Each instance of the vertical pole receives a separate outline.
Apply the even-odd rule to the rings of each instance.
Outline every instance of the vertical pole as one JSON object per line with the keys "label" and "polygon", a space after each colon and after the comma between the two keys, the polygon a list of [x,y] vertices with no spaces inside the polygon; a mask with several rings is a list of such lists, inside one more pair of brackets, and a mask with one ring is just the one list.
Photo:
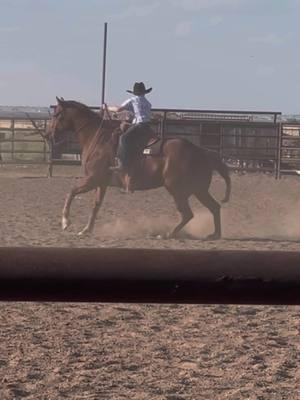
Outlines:
{"label": "vertical pole", "polygon": [[104,33],[103,52],[103,57],[102,76],[102,93],[101,104],[103,105],[105,102],[105,86],[106,68],[106,57],[107,39],[107,22],[105,22],[104,25]]}
{"label": "vertical pole", "polygon": [[198,144],[200,148],[202,144],[202,123],[200,120],[199,125],[199,135],[198,140],[199,138],[199,142]]}

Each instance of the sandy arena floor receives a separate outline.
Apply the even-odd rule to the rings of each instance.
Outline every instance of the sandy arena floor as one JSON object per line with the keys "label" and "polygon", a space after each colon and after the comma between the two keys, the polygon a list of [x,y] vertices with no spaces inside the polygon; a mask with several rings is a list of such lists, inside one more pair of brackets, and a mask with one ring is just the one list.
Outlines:
{"label": "sandy arena floor", "polygon": [[[212,306],[99,304],[0,303],[0,399],[54,400],[59,399],[118,399],[148,400],[233,399],[265,400],[300,399],[300,307]],[[54,168],[55,177],[47,180],[44,167],[0,167],[1,228],[0,246],[34,246],[164,248],[181,249],[235,249],[300,250],[300,178],[286,177],[279,181],[267,175],[233,176],[232,200],[222,208],[223,239],[214,243],[202,240],[212,229],[212,217],[194,198],[191,202],[195,217],[185,230],[200,239],[193,240],[183,237],[176,240],[157,240],[157,235],[169,231],[178,216],[171,198],[163,189],[127,195],[121,195],[116,187],[108,191],[93,237],[78,238],[77,233],[86,223],[92,202],[92,194],[81,195],[74,201],[71,213],[72,224],[67,232],[61,232],[60,224],[61,212],[65,196],[72,184],[72,177],[81,174],[78,168]],[[218,200],[224,194],[224,182],[215,176],[211,191]]]}

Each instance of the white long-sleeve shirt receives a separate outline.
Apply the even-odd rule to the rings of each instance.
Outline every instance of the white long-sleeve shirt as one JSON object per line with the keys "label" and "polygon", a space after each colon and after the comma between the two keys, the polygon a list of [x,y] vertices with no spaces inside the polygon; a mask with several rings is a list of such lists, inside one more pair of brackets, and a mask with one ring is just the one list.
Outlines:
{"label": "white long-sleeve shirt", "polygon": [[133,123],[136,124],[149,121],[151,117],[151,103],[147,100],[145,96],[142,95],[138,96],[134,95],[134,96],[126,100],[121,106],[121,108],[134,114],[134,118]]}

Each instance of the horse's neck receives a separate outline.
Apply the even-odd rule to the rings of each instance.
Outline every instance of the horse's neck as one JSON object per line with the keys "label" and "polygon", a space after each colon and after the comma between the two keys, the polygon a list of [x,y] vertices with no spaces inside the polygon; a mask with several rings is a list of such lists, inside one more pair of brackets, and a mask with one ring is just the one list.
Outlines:
{"label": "horse's neck", "polygon": [[92,142],[94,138],[98,133],[100,126],[100,121],[96,118],[93,120],[86,118],[80,118],[82,119],[78,119],[74,125],[77,136],[82,150],[90,143]]}
{"label": "horse's neck", "polygon": [[90,123],[80,131],[78,133],[78,138],[80,143],[81,151],[83,158],[83,163],[86,163],[89,158],[94,156],[96,150],[101,148],[104,150],[101,152],[102,156],[111,156],[115,151],[115,141],[113,136],[113,132],[116,124],[115,124],[108,120],[100,121],[96,119],[96,121]]}

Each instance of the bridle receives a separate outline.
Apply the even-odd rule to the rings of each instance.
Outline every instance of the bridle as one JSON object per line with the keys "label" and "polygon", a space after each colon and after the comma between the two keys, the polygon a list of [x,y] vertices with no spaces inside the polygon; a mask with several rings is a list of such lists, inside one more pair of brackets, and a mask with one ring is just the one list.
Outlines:
{"label": "bridle", "polygon": [[[105,118],[105,113],[108,117],[108,121],[109,119],[111,122],[112,118],[111,115],[109,111],[106,103],[104,103],[104,110],[98,130],[99,130],[102,128]],[[73,132],[77,135],[79,132],[90,124],[91,120],[87,120],[78,128]],[[59,111],[52,116],[55,118],[56,118],[63,113],[63,110],[61,110]],[[94,116],[97,117],[97,115]]]}
{"label": "bridle", "polygon": [[[106,103],[104,103],[104,110],[102,118],[99,126],[94,136],[89,145],[88,149],[86,153],[87,154],[84,161],[86,163],[91,153],[92,148],[94,148],[99,138],[100,136],[101,138],[101,129],[104,123],[105,117],[105,113],[107,114],[109,121],[112,121],[111,115],[110,114]],[[83,127],[78,128],[81,129],[83,129]]]}
{"label": "bridle", "polygon": [[[96,144],[98,140],[101,135],[101,129],[103,126],[105,119],[106,114],[108,118],[108,120],[112,121],[112,118],[107,106],[104,102],[103,107],[104,105],[103,109],[102,107],[103,113],[99,126],[96,131],[92,140],[91,141],[86,154],[85,163],[89,157],[91,150]],[[76,130],[74,130],[75,135],[76,135],[94,121],[90,119],[88,119],[81,124]],[[63,109],[62,109],[57,112],[54,113],[52,118],[56,119],[63,113]],[[95,117],[98,117],[97,113],[96,115],[95,113]],[[55,143],[54,138],[52,138],[54,143]]]}

